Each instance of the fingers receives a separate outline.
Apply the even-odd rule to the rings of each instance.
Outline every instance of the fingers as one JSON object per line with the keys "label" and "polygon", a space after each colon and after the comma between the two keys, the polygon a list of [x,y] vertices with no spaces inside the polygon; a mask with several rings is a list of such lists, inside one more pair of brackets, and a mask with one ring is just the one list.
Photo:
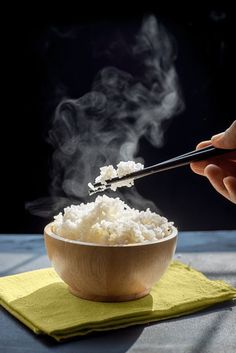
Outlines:
{"label": "fingers", "polygon": [[225,132],[215,135],[211,138],[211,142],[215,147],[222,148],[227,148],[231,149],[232,148],[236,148],[236,119],[231,125]]}
{"label": "fingers", "polygon": [[204,169],[206,165],[205,163],[199,162],[193,162],[195,163],[190,163],[190,167],[193,172],[199,175],[205,176],[204,175]]}
{"label": "fingers", "polygon": [[[190,164],[192,171],[200,175],[207,177],[210,182],[217,192],[226,198],[236,204],[236,156],[235,152],[231,152],[224,155],[224,159],[222,156],[211,158],[205,161],[195,162]],[[236,119],[225,132],[212,136],[211,140],[201,142],[197,145],[197,149],[203,148],[208,146],[211,144],[218,148],[222,148],[231,149],[236,148]]]}
{"label": "fingers", "polygon": [[210,145],[211,145],[211,140],[205,140],[207,141],[203,141],[199,143],[196,147],[196,149],[198,149],[206,147]]}
{"label": "fingers", "polygon": [[224,177],[223,182],[225,187],[228,193],[229,197],[232,202],[236,204],[236,177],[230,176],[225,178]]}
{"label": "fingers", "polygon": [[[235,164],[236,158],[236,152],[230,152],[226,154],[225,154],[223,158],[220,156],[211,158],[205,161],[194,162],[190,164],[190,167],[192,171],[199,175],[204,175],[204,171],[205,167],[209,164],[216,164],[230,173],[227,175],[232,175],[236,174]],[[203,148],[208,146],[212,143],[209,139],[208,141],[204,141],[198,144],[196,148],[197,149]]]}
{"label": "fingers", "polygon": [[[190,167],[194,173],[201,175],[204,175],[204,169],[206,165],[206,162],[192,162],[194,163],[190,163]],[[210,145],[212,141],[208,140],[207,141],[203,141],[199,143],[196,147],[196,149],[198,149],[206,147]]]}
{"label": "fingers", "polygon": [[223,180],[225,176],[222,169],[219,167],[213,164],[209,164],[204,170],[204,174],[208,179],[217,192],[218,192],[222,195],[227,198],[229,198],[228,192],[223,182]]}
{"label": "fingers", "polygon": [[232,176],[225,176],[225,171],[218,166],[211,164],[209,164],[204,170],[204,174],[208,179],[217,192],[219,193],[226,198],[234,203],[236,203],[236,177]]}
{"label": "fingers", "polygon": [[231,157],[233,157],[233,153],[229,153],[228,155],[223,158],[221,156],[213,157],[209,159],[204,161],[194,162],[189,165],[194,173],[204,176],[204,170],[205,169],[207,165],[212,164],[216,165],[221,168],[225,172],[225,176],[230,175],[235,175],[236,177],[236,160]]}

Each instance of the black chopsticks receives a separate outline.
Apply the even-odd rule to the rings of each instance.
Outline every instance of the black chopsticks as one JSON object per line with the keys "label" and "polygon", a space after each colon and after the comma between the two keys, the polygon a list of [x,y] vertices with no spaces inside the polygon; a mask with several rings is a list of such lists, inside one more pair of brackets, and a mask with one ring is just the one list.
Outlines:
{"label": "black chopsticks", "polygon": [[92,194],[98,192],[103,191],[110,188],[112,184],[123,181],[131,179],[135,180],[140,178],[164,171],[172,169],[189,164],[192,162],[199,161],[207,159],[211,157],[219,156],[223,154],[236,151],[236,149],[222,149],[216,148],[211,145],[210,146],[189,152],[162,162],[145,168],[141,170],[128,174],[120,178],[118,177],[111,179],[106,181],[106,184],[98,183],[93,184],[93,189],[88,193]]}

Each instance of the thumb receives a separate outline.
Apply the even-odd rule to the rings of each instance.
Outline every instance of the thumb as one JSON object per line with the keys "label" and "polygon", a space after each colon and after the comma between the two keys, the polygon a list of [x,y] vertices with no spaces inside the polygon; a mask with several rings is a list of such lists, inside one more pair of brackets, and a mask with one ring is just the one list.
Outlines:
{"label": "thumb", "polygon": [[211,141],[214,146],[220,148],[226,148],[230,149],[232,148],[236,148],[236,119],[226,131],[216,135],[212,136]]}

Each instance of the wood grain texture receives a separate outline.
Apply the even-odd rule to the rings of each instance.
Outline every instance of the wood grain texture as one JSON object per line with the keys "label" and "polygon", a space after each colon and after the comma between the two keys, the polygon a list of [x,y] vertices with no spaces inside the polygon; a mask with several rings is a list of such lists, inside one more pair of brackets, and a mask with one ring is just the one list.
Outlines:
{"label": "wood grain texture", "polygon": [[45,228],[44,235],[45,243],[48,256],[54,268],[63,281],[68,284],[70,290],[73,294],[86,299],[98,301],[123,301],[130,300],[142,297],[148,294],[153,286],[160,278],[167,268],[175,252],[177,237],[177,230],[175,234],[155,243],[112,246],[107,245],[89,244],[72,241],[53,235],[50,224]]}

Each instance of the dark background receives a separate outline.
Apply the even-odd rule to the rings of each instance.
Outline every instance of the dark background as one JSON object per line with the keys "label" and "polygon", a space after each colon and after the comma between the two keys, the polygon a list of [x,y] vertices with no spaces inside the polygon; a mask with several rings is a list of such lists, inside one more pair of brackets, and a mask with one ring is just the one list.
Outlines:
{"label": "dark background", "polygon": [[[220,7],[205,6],[173,10],[154,8],[124,14],[114,9],[113,13],[90,15],[72,11],[64,16],[48,18],[36,18],[32,21],[32,16],[11,17],[8,25],[4,25],[2,45],[2,91],[4,91],[1,116],[1,212],[0,233],[42,233],[44,225],[51,219],[31,215],[25,208],[26,203],[42,197],[48,196],[50,179],[49,173],[52,149],[47,142],[47,136],[54,110],[64,96],[77,98],[90,90],[92,81],[97,71],[108,63],[96,59],[96,39],[103,38],[105,43],[115,29],[139,28],[144,14],[153,13],[176,39],[178,50],[176,66],[183,93],[186,108],[183,113],[171,119],[165,130],[165,144],[160,150],[153,147],[145,140],[141,141],[139,154],[144,157],[146,166],[165,159],[192,150],[198,142],[226,129],[235,118],[235,63],[234,59],[235,33],[235,12],[224,5]],[[161,213],[171,220],[182,230],[236,229],[235,206],[215,192],[207,180],[192,173],[188,167],[183,167],[176,170],[147,178],[137,182],[137,187],[142,194],[156,203]]]}

